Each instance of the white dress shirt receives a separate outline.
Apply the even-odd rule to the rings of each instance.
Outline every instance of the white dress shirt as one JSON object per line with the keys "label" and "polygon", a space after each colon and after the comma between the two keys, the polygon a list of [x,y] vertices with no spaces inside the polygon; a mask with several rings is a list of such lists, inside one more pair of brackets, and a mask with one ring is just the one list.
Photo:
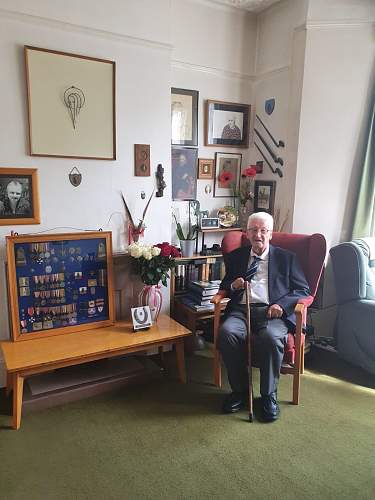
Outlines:
{"label": "white dress shirt", "polygon": [[[250,266],[255,256],[259,258],[257,272],[253,277],[250,282],[251,299],[251,303],[262,303],[269,304],[268,281],[268,274],[269,252],[269,246],[260,256],[256,254],[251,250],[249,262],[249,266]],[[246,304],[246,294],[245,293],[239,303]]]}

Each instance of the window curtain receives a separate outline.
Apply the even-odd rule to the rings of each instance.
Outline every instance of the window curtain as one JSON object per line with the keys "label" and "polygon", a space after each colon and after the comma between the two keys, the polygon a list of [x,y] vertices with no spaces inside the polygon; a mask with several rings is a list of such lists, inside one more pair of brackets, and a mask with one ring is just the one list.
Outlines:
{"label": "window curtain", "polygon": [[374,90],[372,105],[367,135],[367,142],[366,142],[362,175],[359,188],[357,208],[355,213],[352,234],[352,239],[357,238],[375,236],[375,152],[375,92]]}

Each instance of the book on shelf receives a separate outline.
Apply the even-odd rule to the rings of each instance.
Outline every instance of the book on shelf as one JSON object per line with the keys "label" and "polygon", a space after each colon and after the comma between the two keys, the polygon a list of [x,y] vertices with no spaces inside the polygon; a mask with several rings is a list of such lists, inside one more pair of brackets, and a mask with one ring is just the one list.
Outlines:
{"label": "book on shelf", "polygon": [[205,259],[193,258],[189,261],[181,264],[177,263],[174,273],[174,282],[176,291],[181,291],[186,290],[190,281],[203,281],[222,280],[225,273],[225,267],[222,257],[216,257]]}
{"label": "book on shelf", "polygon": [[218,292],[221,280],[217,280],[205,281],[200,280],[198,281],[192,281],[188,283],[188,289],[198,295],[202,297],[207,296],[213,296]]}
{"label": "book on shelf", "polygon": [[179,296],[179,301],[183,303],[183,304],[196,311],[197,312],[207,312],[214,311],[214,305],[209,302],[206,304],[198,304],[188,295],[184,295],[180,297]]}

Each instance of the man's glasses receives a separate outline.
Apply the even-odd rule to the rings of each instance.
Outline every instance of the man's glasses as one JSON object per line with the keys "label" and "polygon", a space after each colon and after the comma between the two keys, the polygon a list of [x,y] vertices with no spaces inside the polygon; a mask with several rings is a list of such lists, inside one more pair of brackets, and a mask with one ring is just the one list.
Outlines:
{"label": "man's glasses", "polygon": [[247,231],[252,234],[257,234],[259,231],[263,237],[264,236],[268,234],[271,230],[270,229],[262,228],[257,228],[253,227],[251,228],[247,228]]}

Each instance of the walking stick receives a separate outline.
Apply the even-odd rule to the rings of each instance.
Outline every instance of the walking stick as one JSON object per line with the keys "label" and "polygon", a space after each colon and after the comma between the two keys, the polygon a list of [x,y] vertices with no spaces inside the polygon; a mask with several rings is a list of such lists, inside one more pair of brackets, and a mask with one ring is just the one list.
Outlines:
{"label": "walking stick", "polygon": [[251,320],[250,303],[251,295],[250,284],[247,280],[245,283],[246,303],[246,308],[247,330],[247,342],[248,364],[248,386],[249,408],[249,422],[253,422],[253,394],[252,371],[252,366],[251,343]]}

